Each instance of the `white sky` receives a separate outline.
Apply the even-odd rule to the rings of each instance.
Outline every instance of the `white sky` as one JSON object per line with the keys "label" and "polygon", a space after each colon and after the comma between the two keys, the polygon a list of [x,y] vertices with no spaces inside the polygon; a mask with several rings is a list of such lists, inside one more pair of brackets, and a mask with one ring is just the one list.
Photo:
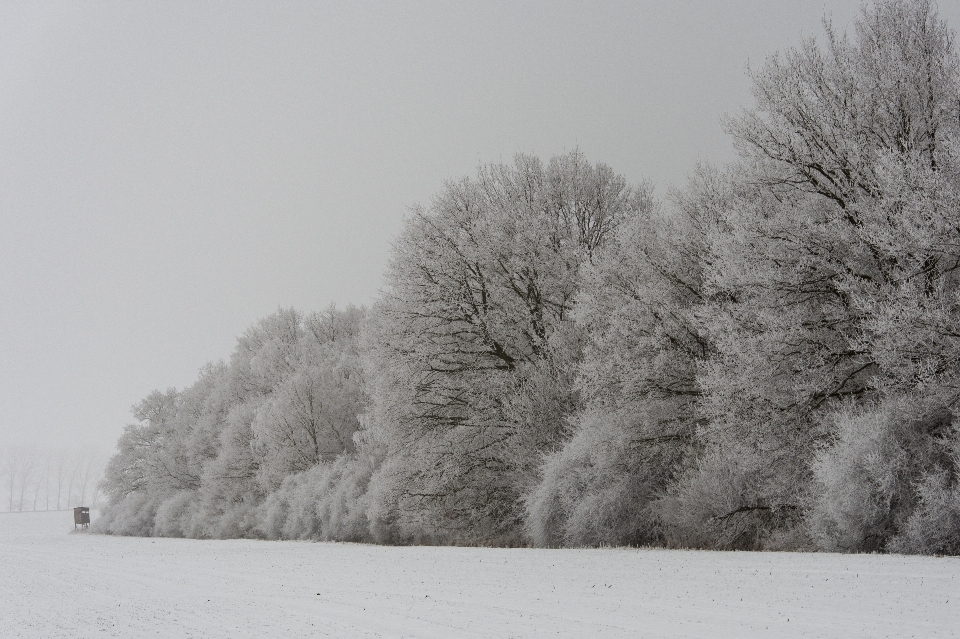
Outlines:
{"label": "white sky", "polygon": [[[229,357],[236,335],[282,305],[317,311],[331,304],[369,304],[376,296],[391,243],[410,204],[429,201],[446,179],[473,173],[478,163],[510,159],[519,151],[546,157],[580,147],[592,161],[603,161],[633,181],[650,178],[661,195],[701,161],[722,162],[733,156],[719,116],[751,104],[745,66],[819,32],[824,11],[845,28],[857,11],[858,1],[736,1],[296,3],[164,2],[2,3],[0,7],[0,446],[19,444],[112,447],[134,404],[153,389],[189,385],[204,362]],[[941,16],[960,27],[960,3],[941,2]]]}

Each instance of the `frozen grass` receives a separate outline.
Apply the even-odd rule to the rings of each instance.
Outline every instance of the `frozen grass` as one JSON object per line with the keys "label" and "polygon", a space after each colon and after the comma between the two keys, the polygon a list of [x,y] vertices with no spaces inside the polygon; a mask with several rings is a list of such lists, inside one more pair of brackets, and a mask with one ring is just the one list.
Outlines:
{"label": "frozen grass", "polygon": [[960,558],[774,553],[727,553],[623,549],[571,550],[393,547],[325,543],[124,538],[72,533],[72,513],[0,514],[0,637],[286,637],[701,637],[705,638],[786,637],[960,637]]}

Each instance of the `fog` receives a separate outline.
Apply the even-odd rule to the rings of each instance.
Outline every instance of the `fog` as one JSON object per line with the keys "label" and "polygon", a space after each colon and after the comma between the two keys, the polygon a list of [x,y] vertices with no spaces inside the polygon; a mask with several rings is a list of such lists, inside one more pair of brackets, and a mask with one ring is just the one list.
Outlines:
{"label": "fog", "polygon": [[[129,406],[155,388],[189,385],[204,362],[228,357],[238,333],[281,306],[317,311],[331,304],[368,304],[376,297],[392,240],[411,204],[428,203],[448,179],[473,173],[479,163],[511,159],[518,151],[546,157],[579,148],[593,161],[605,162],[632,181],[651,180],[660,196],[682,181],[698,160],[719,163],[734,157],[719,118],[750,103],[747,65],[820,32],[823,12],[847,26],[859,2],[792,2],[788,6],[757,1],[718,2],[317,4],[147,3],[17,3],[0,6],[0,365],[0,446],[59,446],[110,449],[129,417]],[[960,6],[942,2],[941,17],[960,25]]]}

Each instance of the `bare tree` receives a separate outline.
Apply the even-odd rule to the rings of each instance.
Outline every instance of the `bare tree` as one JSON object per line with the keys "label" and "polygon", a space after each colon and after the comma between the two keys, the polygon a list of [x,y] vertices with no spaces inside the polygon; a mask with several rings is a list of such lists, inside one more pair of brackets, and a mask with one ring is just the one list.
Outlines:
{"label": "bare tree", "polygon": [[56,454],[56,460],[53,467],[56,487],[56,498],[55,509],[60,510],[63,506],[63,490],[68,484],[69,480],[68,463],[68,457],[65,449],[59,449]]}
{"label": "bare tree", "polygon": [[7,490],[8,497],[7,504],[8,513],[14,511],[14,501],[16,490],[16,481],[20,464],[19,449],[11,446],[3,450],[0,459],[0,468]]}
{"label": "bare tree", "polygon": [[[38,454],[38,471],[35,476],[33,490],[33,498],[31,510],[38,511],[37,507],[40,500],[40,494],[43,490],[45,500],[49,502],[50,461],[48,451],[40,451]],[[44,510],[48,510],[48,503],[44,506]]]}
{"label": "bare tree", "polygon": [[22,453],[21,459],[16,476],[16,480],[19,492],[19,498],[17,504],[17,510],[22,512],[27,502],[26,496],[28,488],[33,481],[39,470],[39,465],[36,451],[31,449],[24,449]]}

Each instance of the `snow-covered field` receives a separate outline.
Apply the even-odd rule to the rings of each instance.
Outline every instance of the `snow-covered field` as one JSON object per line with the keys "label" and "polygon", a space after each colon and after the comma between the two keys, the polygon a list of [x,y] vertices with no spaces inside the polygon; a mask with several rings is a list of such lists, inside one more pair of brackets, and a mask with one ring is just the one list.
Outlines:
{"label": "snow-covered field", "polygon": [[72,512],[0,514],[0,637],[386,637],[701,637],[705,638],[786,637],[960,637],[960,559],[892,556],[698,552],[624,549],[559,550],[392,547],[323,543],[122,538],[72,533]]}

